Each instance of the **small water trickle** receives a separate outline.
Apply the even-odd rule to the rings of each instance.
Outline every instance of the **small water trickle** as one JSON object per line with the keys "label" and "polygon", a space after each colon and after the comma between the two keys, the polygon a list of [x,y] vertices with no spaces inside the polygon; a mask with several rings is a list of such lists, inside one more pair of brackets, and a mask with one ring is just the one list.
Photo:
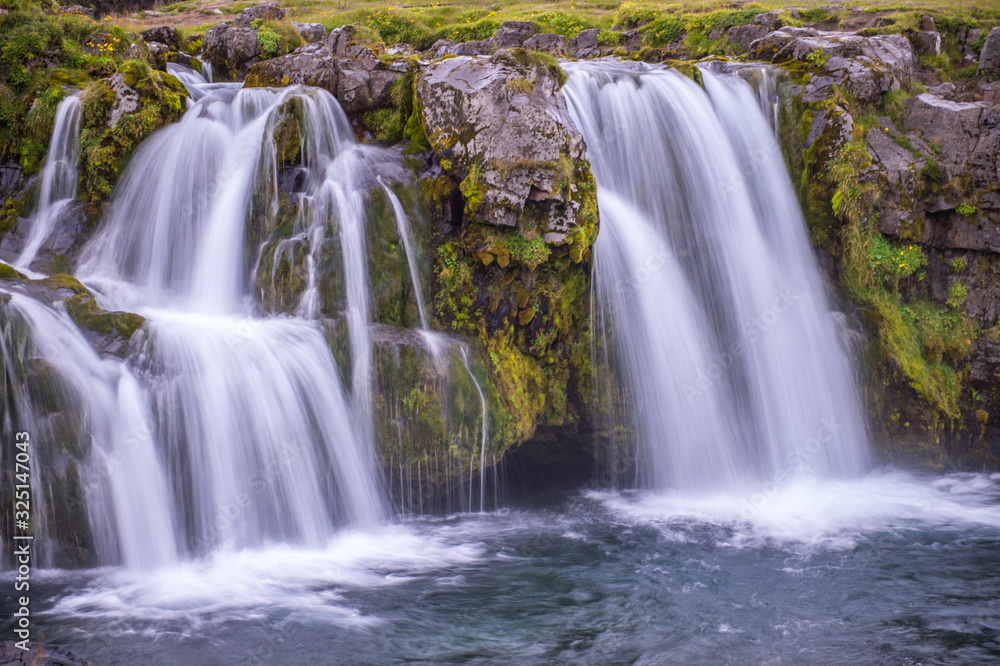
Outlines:
{"label": "small water trickle", "polygon": [[20,255],[13,263],[14,267],[32,277],[42,277],[29,270],[43,244],[48,240],[68,207],[76,199],[79,168],[80,147],[79,143],[81,108],[80,93],[73,93],[64,98],[57,107],[52,137],[48,149],[47,157],[42,170],[38,199],[35,212],[31,219],[28,237]]}

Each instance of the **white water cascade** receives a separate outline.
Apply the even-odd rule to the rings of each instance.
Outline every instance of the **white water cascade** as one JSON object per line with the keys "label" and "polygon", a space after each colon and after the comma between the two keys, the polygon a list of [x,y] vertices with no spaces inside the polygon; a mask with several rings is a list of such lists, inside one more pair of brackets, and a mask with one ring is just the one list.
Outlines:
{"label": "white water cascade", "polygon": [[[104,309],[137,311],[147,323],[132,339],[126,362],[98,358],[67,316],[26,296],[14,295],[12,302],[47,353],[41,356],[76,388],[96,451],[94,466],[109,458],[107,482],[88,485],[87,508],[100,562],[146,569],[217,549],[291,543],[320,548],[337,528],[376,525],[385,515],[370,426],[367,300],[363,210],[358,192],[368,150],[356,145],[346,118],[331,94],[314,89],[242,90],[238,84],[206,84],[194,73],[184,72],[194,100],[182,120],[157,132],[139,148],[119,183],[100,229],[82,253],[77,276],[96,292]],[[311,318],[256,316],[250,281],[253,257],[243,250],[255,232],[247,220],[271,220],[276,208],[275,134],[286,104],[294,104],[309,192],[302,202],[314,240],[323,241],[315,226],[337,230],[344,252],[355,390],[346,395],[322,325]],[[45,336],[71,341],[61,349]]]}
{"label": "white water cascade", "polygon": [[618,380],[630,390],[638,448],[638,481],[649,487],[695,493],[750,489],[804,474],[822,477],[854,477],[870,466],[866,434],[848,354],[836,332],[819,270],[806,236],[804,221],[768,120],[761,112],[757,92],[739,76],[701,69],[704,88],[677,71],[656,67],[584,62],[566,65],[572,76],[564,89],[572,116],[585,137],[598,189],[602,228],[595,249],[596,291],[600,313],[610,324]]}
{"label": "white water cascade", "polygon": [[[94,532],[94,540],[99,559],[109,562],[121,560],[143,569],[175,562],[179,551],[175,538],[176,515],[166,476],[158,458],[153,437],[155,425],[143,392],[128,365],[117,359],[101,359],[68,316],[20,293],[9,293],[9,307],[26,324],[31,336],[16,351],[2,344],[8,385],[15,388],[20,380],[16,372],[17,363],[35,364],[39,361],[57,370],[60,381],[51,390],[58,395],[62,411],[81,432],[81,448],[88,452],[89,462],[80,469],[83,491]],[[66,447],[66,434],[58,429],[46,415],[33,413],[32,401],[28,395],[15,395],[3,404],[16,409],[20,424],[37,440],[58,441]],[[37,533],[44,538],[46,512],[35,513],[42,522]],[[42,553],[45,564],[52,565],[51,551]],[[40,487],[32,489],[39,499],[48,493]],[[40,475],[33,476],[33,483],[41,483]]]}
{"label": "white water cascade", "polygon": [[76,199],[80,150],[79,144],[81,101],[78,92],[63,99],[57,107],[52,137],[45,162],[40,177],[40,186],[36,210],[31,220],[31,224],[25,245],[13,266],[23,272],[28,271],[42,246],[52,233],[66,209]]}

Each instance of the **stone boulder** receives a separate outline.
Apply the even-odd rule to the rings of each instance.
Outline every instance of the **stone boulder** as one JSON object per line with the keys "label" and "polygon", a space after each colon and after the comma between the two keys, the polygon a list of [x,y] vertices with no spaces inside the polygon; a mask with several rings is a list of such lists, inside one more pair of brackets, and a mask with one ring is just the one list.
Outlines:
{"label": "stone boulder", "polygon": [[472,56],[489,55],[494,49],[492,39],[481,40],[458,43],[446,48],[445,52],[447,55],[460,56]]}
{"label": "stone boulder", "polygon": [[753,25],[763,27],[767,30],[772,31],[781,27],[781,22],[779,19],[779,14],[776,12],[766,12],[755,16],[752,23]]}
{"label": "stone boulder", "polygon": [[280,20],[285,17],[285,12],[274,2],[260,4],[246,9],[232,22],[238,27],[250,28],[255,20],[267,21]]}
{"label": "stone boulder", "polygon": [[[1000,254],[1000,196],[995,193],[1000,180],[1000,109],[981,102],[969,103],[949,101],[928,92],[907,100],[902,126],[898,129],[887,119],[880,119],[878,127],[869,133],[867,140],[874,164],[870,178],[878,182],[883,192],[879,227],[882,232],[943,250],[960,250],[992,253],[988,263],[1000,265],[994,254]],[[937,163],[944,175],[943,181],[928,187],[924,167],[932,162]],[[973,213],[959,214],[959,206],[972,207]]]}
{"label": "stone boulder", "polygon": [[980,53],[980,58],[979,73],[996,76],[1000,76],[1000,26],[991,29]]}
{"label": "stone boulder", "polygon": [[324,88],[336,97],[346,113],[354,115],[388,104],[392,84],[406,71],[405,63],[387,65],[380,60],[371,48],[349,42],[354,31],[345,26],[332,31],[326,44],[315,43],[306,45],[287,55],[253,64],[247,70],[245,81],[246,87],[281,87],[300,84]]}
{"label": "stone boulder", "polygon": [[322,24],[316,23],[304,23],[294,22],[293,25],[296,29],[304,42],[308,44],[322,42],[327,39],[327,33]]}
{"label": "stone boulder", "polygon": [[114,92],[115,100],[110,113],[109,127],[114,128],[124,115],[136,112],[141,107],[139,93],[125,82],[125,78],[123,74],[119,72],[114,74],[106,80]]}
{"label": "stone boulder", "polygon": [[537,29],[533,23],[524,21],[505,21],[498,29],[495,35],[492,39],[494,48],[499,49],[519,47],[523,45],[525,41],[537,33]]}
{"label": "stone boulder", "polygon": [[330,50],[331,54],[338,57],[346,57],[348,47],[355,33],[355,29],[353,25],[344,25],[332,30],[327,40],[327,46]]}
{"label": "stone boulder", "polygon": [[598,42],[598,38],[600,33],[600,29],[588,29],[581,32],[570,41],[569,48],[572,57],[579,58],[586,58],[601,54]]}
{"label": "stone boulder", "polygon": [[571,119],[560,89],[566,75],[556,66],[535,59],[524,52],[501,51],[490,59],[458,57],[431,64],[417,79],[416,91],[422,108],[422,123],[433,150],[456,176],[464,179],[461,186],[467,202],[467,213],[479,221],[501,226],[516,226],[529,205],[540,214],[541,232],[554,234],[545,238],[553,243],[565,240],[568,228],[574,224],[580,203],[572,198],[573,166],[584,158],[586,145]]}
{"label": "stone boulder", "polygon": [[975,179],[985,186],[990,182],[1000,182],[1000,165],[996,162],[1000,152],[1000,110],[981,102],[969,103],[953,102],[925,92],[907,101],[904,129],[919,131],[927,143],[936,142],[940,147],[940,161],[957,170],[964,170],[970,166]]}
{"label": "stone boulder", "polygon": [[176,28],[165,26],[159,26],[141,32],[141,38],[148,43],[158,43],[174,49],[178,48],[180,41],[180,37]]}
{"label": "stone boulder", "polygon": [[552,33],[540,33],[532,36],[523,42],[523,48],[530,50],[543,52],[558,57],[564,57],[568,54],[567,45],[567,41],[564,36]]}
{"label": "stone boulder", "polygon": [[917,55],[939,55],[941,52],[941,34],[935,31],[926,31],[922,30],[909,33],[908,37]]}
{"label": "stone boulder", "polygon": [[257,38],[257,31],[249,27],[240,27],[225,23],[209,29],[206,33],[203,42],[204,54],[207,60],[212,64],[217,76],[237,80],[245,73],[248,67],[260,59],[262,48]]}
{"label": "stone boulder", "polygon": [[750,57],[769,60],[776,63],[807,60],[815,52],[822,56],[811,62],[820,66],[826,76],[855,95],[863,102],[876,102],[881,95],[890,90],[909,87],[916,62],[914,50],[910,43],[903,35],[897,34],[866,37],[861,35],[818,31],[814,29],[785,27],[751,43]]}
{"label": "stone boulder", "polygon": [[726,31],[725,36],[728,42],[740,45],[745,49],[749,49],[752,43],[757,40],[762,38],[769,33],[769,29],[763,26],[750,24],[750,25],[735,26]]}

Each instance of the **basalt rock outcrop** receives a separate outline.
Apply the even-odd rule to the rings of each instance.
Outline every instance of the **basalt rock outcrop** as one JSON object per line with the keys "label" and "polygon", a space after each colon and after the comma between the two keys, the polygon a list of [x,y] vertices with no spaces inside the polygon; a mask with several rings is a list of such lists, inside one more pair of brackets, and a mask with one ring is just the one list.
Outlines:
{"label": "basalt rock outcrop", "polygon": [[475,219],[511,228],[527,218],[549,242],[563,242],[580,209],[580,202],[574,199],[573,165],[584,158],[584,142],[572,122],[559,91],[565,76],[556,64],[531,60],[527,53],[504,52],[488,61],[464,57],[445,60],[428,67],[418,78],[416,93],[421,102],[424,127],[432,148],[449,170],[461,175],[467,197],[466,213]]}
{"label": "basalt rock outcrop", "polygon": [[750,47],[751,57],[770,61],[777,64],[793,61],[810,62],[818,65],[823,72],[812,85],[822,94],[828,94],[827,87],[834,84],[840,85],[864,102],[876,102],[886,91],[908,88],[912,80],[916,59],[912,46],[904,36],[897,34],[866,37],[861,35],[818,31],[814,29],[785,27],[770,33],[752,43]]}
{"label": "basalt rock outcrop", "polygon": [[353,26],[342,26],[331,33],[325,42],[308,44],[287,55],[254,64],[246,71],[245,86],[250,87],[282,87],[299,84],[324,88],[336,97],[346,112],[351,116],[387,105],[392,85],[407,71],[407,64],[403,61],[388,64],[379,58],[378,48],[355,42]]}
{"label": "basalt rock outcrop", "polygon": [[414,147],[423,150],[425,164],[419,181],[438,231],[433,237],[432,306],[438,328],[471,338],[486,364],[493,441],[497,455],[531,438],[539,427],[556,427],[585,439],[591,418],[588,312],[591,250],[598,228],[596,187],[585,157],[585,144],[569,116],[560,88],[565,76],[551,57],[518,49],[503,50],[489,58],[457,57],[430,64],[416,75],[412,118]]}
{"label": "basalt rock outcrop", "polygon": [[985,42],[980,55],[979,70],[981,74],[996,76],[1000,76],[1000,27],[994,27],[990,32]]}
{"label": "basalt rock outcrop", "polygon": [[876,440],[886,457],[902,464],[942,470],[945,466],[997,468],[1000,455],[1000,328],[1000,291],[996,287],[1000,266],[1000,111],[995,83],[986,78],[935,84],[928,91],[916,81],[934,76],[917,63],[911,37],[842,35],[784,28],[756,41],[751,49],[788,69],[783,140],[815,242],[830,274],[852,301],[858,325],[868,329],[865,375]]}
{"label": "basalt rock outcrop", "polygon": [[[232,21],[215,26],[206,31],[203,42],[203,56],[213,65],[213,70],[221,79],[242,80],[248,68],[255,63],[284,55],[301,45],[305,41],[294,24],[284,20],[284,10],[274,3],[266,3],[246,9]],[[316,37],[316,30],[305,28],[310,37]],[[271,25],[277,26],[279,30],[271,29]]]}

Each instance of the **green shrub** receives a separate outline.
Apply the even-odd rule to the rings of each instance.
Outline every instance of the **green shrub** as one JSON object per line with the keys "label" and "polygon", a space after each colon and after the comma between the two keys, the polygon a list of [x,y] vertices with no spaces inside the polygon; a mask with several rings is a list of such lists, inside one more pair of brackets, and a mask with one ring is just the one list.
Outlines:
{"label": "green shrub", "polygon": [[681,41],[685,32],[685,28],[684,24],[681,20],[671,16],[662,16],[644,27],[642,31],[647,43],[654,47],[663,46]]}
{"label": "green shrub", "polygon": [[823,67],[830,57],[825,54],[824,49],[821,47],[809,53],[806,57],[807,62],[817,67]]}
{"label": "green shrub", "polygon": [[926,264],[926,259],[919,245],[896,246],[890,242],[882,234],[877,234],[867,243],[866,254],[870,265],[882,279],[903,279],[924,268]]}
{"label": "green shrub", "polygon": [[541,33],[553,33],[563,35],[569,39],[576,36],[580,32],[593,26],[578,16],[561,12],[556,12],[552,13],[544,13],[531,16],[530,19],[536,26]]}
{"label": "green shrub", "polygon": [[937,183],[944,181],[946,174],[943,168],[934,160],[929,160],[922,168],[920,173],[922,178],[927,181]]}
{"label": "green shrub", "polygon": [[964,304],[967,297],[967,289],[961,281],[957,281],[949,286],[947,302],[947,306],[958,309]]}
{"label": "green shrub", "polygon": [[614,18],[614,25],[621,28],[632,29],[649,23],[657,19],[661,14],[660,10],[643,3],[627,0],[619,6]]}
{"label": "green shrub", "polygon": [[278,52],[280,39],[278,34],[269,28],[264,28],[258,29],[257,36],[257,41],[261,44],[262,53],[265,58],[273,58],[277,56]]}
{"label": "green shrub", "polygon": [[962,216],[968,218],[974,217],[977,213],[977,209],[973,206],[965,202],[959,204],[956,210]]}

